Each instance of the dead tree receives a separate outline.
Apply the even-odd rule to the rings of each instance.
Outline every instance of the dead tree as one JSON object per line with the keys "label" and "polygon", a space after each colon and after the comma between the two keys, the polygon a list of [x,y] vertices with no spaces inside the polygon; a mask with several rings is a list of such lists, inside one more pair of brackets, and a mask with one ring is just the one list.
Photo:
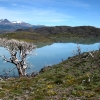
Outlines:
{"label": "dead tree", "polygon": [[4,60],[7,62],[11,63],[15,65],[15,66],[16,67],[11,70],[9,71],[11,71],[16,68],[17,68],[19,76],[20,77],[26,76],[27,72],[26,74],[26,68],[27,70],[28,66],[26,62],[26,57],[30,54],[31,54],[32,51],[36,49],[36,45],[33,45],[33,43],[29,43],[21,41],[18,41],[13,39],[9,40],[5,39],[0,39],[0,45],[7,49],[8,50],[10,54],[10,58],[7,58],[5,55],[1,56],[3,59]]}
{"label": "dead tree", "polygon": [[81,49],[79,45],[77,43],[77,54],[80,55],[81,53]]}
{"label": "dead tree", "polygon": [[81,48],[77,43],[77,48],[75,52],[74,49],[72,54],[75,55],[73,56],[80,55],[82,53]]}

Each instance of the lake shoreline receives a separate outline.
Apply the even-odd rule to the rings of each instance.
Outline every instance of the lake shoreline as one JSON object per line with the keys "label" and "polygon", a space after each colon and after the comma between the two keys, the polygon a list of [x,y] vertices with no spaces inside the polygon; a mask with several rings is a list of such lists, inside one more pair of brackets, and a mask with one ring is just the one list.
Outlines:
{"label": "lake shoreline", "polygon": [[[81,44],[69,43],[55,43],[51,44],[53,43],[46,44],[48,43],[44,43],[43,43],[41,48],[41,46],[34,51],[32,55],[31,54],[27,61],[29,62],[29,64],[33,65],[28,71],[28,73],[30,73],[34,71],[34,72],[38,71],[38,72],[43,68],[46,66],[50,66],[55,65],[75,55],[76,52],[77,54],[77,47],[79,46],[81,50],[81,53],[91,51],[100,49],[98,47],[100,44],[98,43],[85,45]],[[1,75],[5,73],[2,73],[5,68],[8,71],[14,67],[15,66],[9,63],[3,63],[3,61],[0,61],[0,65],[2,66],[1,69]],[[11,56],[10,55],[8,51],[2,47],[1,49],[0,47],[0,49],[2,53],[3,54],[7,57]],[[10,76],[17,76],[17,72],[15,69],[13,74],[13,72],[8,75]],[[47,46],[42,46],[45,45]],[[1,57],[0,59],[2,60]]]}
{"label": "lake shoreline", "polygon": [[[1,97],[5,100],[4,98],[17,98],[19,97],[20,99],[25,98],[28,100],[36,99],[41,98],[41,100],[46,100],[50,98],[53,99],[56,97],[62,99],[64,98],[69,99],[67,98],[76,99],[92,99],[99,100],[99,93],[100,93],[98,89],[99,87],[99,70],[98,72],[99,66],[99,62],[100,62],[98,58],[100,58],[100,51],[96,50],[98,51],[92,52],[91,52],[94,57],[90,56],[88,52],[87,53],[83,53],[70,58],[56,65],[54,65],[51,67],[47,67],[43,69],[42,70],[39,74],[34,77],[27,78],[29,77],[23,78],[10,78],[6,80],[0,81],[1,87],[2,87],[1,92],[5,93],[6,91],[6,94],[2,94],[2,96],[0,92],[0,97]],[[8,86],[10,86],[10,89],[8,89]],[[16,94],[16,95],[14,94],[15,92]],[[24,96],[27,95],[27,97]],[[7,88],[7,92],[6,90]],[[10,91],[10,95],[9,93]],[[2,83],[4,84],[1,84]]]}

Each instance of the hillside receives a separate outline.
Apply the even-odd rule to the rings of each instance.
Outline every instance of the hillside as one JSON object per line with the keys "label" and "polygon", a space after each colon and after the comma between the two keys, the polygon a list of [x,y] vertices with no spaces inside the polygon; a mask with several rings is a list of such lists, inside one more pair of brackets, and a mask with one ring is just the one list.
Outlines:
{"label": "hillside", "polygon": [[29,42],[36,42],[34,43],[39,42],[49,42],[52,40],[48,38],[47,38],[44,36],[43,35],[32,32],[26,31],[20,31],[22,32],[17,31],[19,32],[14,32],[10,33],[0,34],[0,37],[3,38],[11,39],[11,38],[19,40],[21,40]]}
{"label": "hillside", "polygon": [[37,28],[35,29],[31,27],[32,28],[27,28],[25,29],[21,28],[16,30],[15,32],[11,32],[0,34],[0,37],[3,38],[7,38],[9,39],[14,38],[19,40],[23,40],[29,42],[36,42],[34,43],[39,42],[68,42],[81,43],[85,44],[83,43],[93,43],[100,42],[100,29],[98,28],[97,28],[90,26],[81,26],[77,27],[61,26],[57,26],[55,27],[47,27]]}
{"label": "hillside", "polygon": [[79,26],[75,27],[65,26],[57,26],[53,27],[44,27],[36,29],[35,28],[35,32],[46,35],[55,34],[64,34],[68,35],[66,34],[73,35],[86,36],[93,36],[97,37],[95,36],[100,36],[100,28],[96,28],[92,26]]}
{"label": "hillside", "polygon": [[72,57],[65,61],[57,65],[51,66],[41,69],[41,70],[37,76],[28,78],[15,78],[17,79],[12,78],[5,80],[0,79],[0,98],[4,100],[69,100],[67,99],[74,100],[100,100],[100,59],[100,51],[94,51],[96,52],[92,52],[92,53],[94,57],[93,57],[88,53],[84,53],[80,55]]}
{"label": "hillside", "polygon": [[53,27],[44,27],[33,30],[35,31],[35,33],[41,34],[55,42],[71,42],[84,43],[85,41],[89,41],[90,39],[91,43],[97,40],[99,43],[100,41],[100,28],[98,28],[91,26],[79,26],[75,27],[65,26],[57,26]]}

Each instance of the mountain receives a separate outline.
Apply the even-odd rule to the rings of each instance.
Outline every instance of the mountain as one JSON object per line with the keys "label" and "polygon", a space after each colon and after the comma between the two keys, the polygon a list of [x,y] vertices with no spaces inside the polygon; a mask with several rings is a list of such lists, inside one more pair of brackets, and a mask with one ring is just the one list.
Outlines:
{"label": "mountain", "polygon": [[5,19],[1,19],[0,21],[0,25],[5,24],[11,24],[11,22],[9,20]]}
{"label": "mountain", "polygon": [[8,32],[15,31],[17,29],[21,28],[25,29],[33,26],[29,24],[24,22],[18,21],[14,21],[12,22],[7,19],[1,19],[0,22],[0,33],[5,32],[3,33]]}
{"label": "mountain", "polygon": [[7,19],[1,19],[0,21],[0,25],[20,25],[30,27],[32,27],[32,25],[21,21],[12,21],[12,22]]}
{"label": "mountain", "polygon": [[1,19],[0,22],[0,33],[2,33],[14,31],[18,29],[26,29],[31,27],[35,29],[36,28],[45,27],[42,25],[32,25],[28,23],[20,21],[12,21],[12,22],[7,19]]}

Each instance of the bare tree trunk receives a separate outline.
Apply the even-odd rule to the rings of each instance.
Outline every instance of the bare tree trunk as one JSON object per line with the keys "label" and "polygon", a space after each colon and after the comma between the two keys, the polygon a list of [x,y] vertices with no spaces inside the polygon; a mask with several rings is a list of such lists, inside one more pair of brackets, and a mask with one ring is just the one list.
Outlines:
{"label": "bare tree trunk", "polygon": [[23,72],[21,68],[18,69],[17,67],[18,71],[19,77],[24,77],[25,76],[25,72]]}
{"label": "bare tree trunk", "polygon": [[[30,55],[32,52],[34,48],[35,50],[36,46],[31,43],[29,43],[21,41],[20,42],[16,40],[12,39],[13,40],[1,39],[0,37],[0,45],[1,45],[5,48],[10,52],[10,58],[6,58],[5,56],[0,56],[1,57],[7,62],[11,63],[15,65],[18,71],[19,77],[23,77],[26,76],[26,70],[28,67],[28,65],[26,59],[27,55]],[[7,74],[13,70],[14,69],[16,68],[14,68],[7,73]]]}
{"label": "bare tree trunk", "polygon": [[23,77],[27,75],[26,74],[25,69],[23,65],[20,64],[22,63],[18,63],[16,66],[18,71],[19,77]]}

